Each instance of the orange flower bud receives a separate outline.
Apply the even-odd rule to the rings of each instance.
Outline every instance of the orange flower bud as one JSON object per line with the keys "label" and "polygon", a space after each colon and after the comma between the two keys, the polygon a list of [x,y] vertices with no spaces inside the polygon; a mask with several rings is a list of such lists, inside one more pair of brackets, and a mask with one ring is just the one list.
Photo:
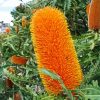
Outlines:
{"label": "orange flower bud", "polygon": [[15,64],[21,65],[26,64],[26,63],[28,59],[24,57],[13,55],[11,58],[11,62]]}
{"label": "orange flower bud", "polygon": [[13,83],[8,77],[5,81],[6,83],[6,87],[12,88],[14,84]]}
{"label": "orange flower bud", "polygon": [[14,94],[14,100],[22,100],[21,97],[20,92],[19,94],[18,92]]}
{"label": "orange flower bud", "polygon": [[88,20],[88,27],[91,29],[96,30],[100,29],[100,0],[92,0],[90,7],[90,10]]}
{"label": "orange flower bud", "polygon": [[22,16],[22,25],[23,29],[27,24],[27,21],[25,16]]}
{"label": "orange flower bud", "polygon": [[[12,81],[8,78],[4,81],[6,82],[6,87],[12,88],[13,84],[14,85]],[[7,69],[10,73],[14,74],[15,72],[14,68],[12,67],[8,67]]]}
{"label": "orange flower bud", "polygon": [[6,27],[5,30],[6,33],[9,33],[10,32],[10,28],[8,27]]}

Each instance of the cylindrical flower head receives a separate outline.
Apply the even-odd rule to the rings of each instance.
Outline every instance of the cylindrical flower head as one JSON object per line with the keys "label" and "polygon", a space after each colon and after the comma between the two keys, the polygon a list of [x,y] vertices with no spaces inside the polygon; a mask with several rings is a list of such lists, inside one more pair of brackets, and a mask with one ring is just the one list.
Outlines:
{"label": "cylindrical flower head", "polygon": [[90,7],[90,10],[88,20],[88,24],[89,28],[94,30],[99,29],[100,29],[100,0],[92,0]]}
{"label": "cylindrical flower head", "polygon": [[[82,80],[82,71],[79,64],[75,50],[75,49],[70,32],[68,28],[67,22],[65,17],[63,13],[58,10],[58,9],[50,7],[46,7],[37,11],[36,12],[32,18],[31,25],[32,39],[35,49],[36,56],[38,64],[38,69],[41,68],[45,68],[49,70],[58,74],[62,79],[65,85],[68,89],[74,89],[78,86],[79,86]],[[48,92],[52,92],[56,94],[63,90],[58,82],[59,81],[54,80],[48,76],[43,74],[44,73],[40,73],[43,83],[45,87]]]}

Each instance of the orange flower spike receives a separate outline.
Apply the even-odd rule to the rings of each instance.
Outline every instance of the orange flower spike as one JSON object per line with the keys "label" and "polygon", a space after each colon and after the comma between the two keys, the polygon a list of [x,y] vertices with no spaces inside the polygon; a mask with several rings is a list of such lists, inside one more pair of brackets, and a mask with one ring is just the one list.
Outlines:
{"label": "orange flower spike", "polygon": [[26,64],[26,63],[28,59],[24,57],[13,55],[11,58],[11,62],[15,64],[21,65]]}
{"label": "orange flower spike", "polygon": [[[63,13],[61,13],[58,9],[50,7],[46,7],[44,8],[36,11],[36,12],[32,18],[31,23],[32,40],[34,44],[36,56],[38,64],[38,69],[41,68],[45,68],[52,71],[53,72],[57,73],[62,79],[65,85],[68,89],[74,89],[78,86],[79,86],[83,78],[82,70],[81,69],[78,61],[77,56],[70,32],[68,28],[68,25],[65,17]],[[42,79],[43,83],[45,87],[48,92],[53,92],[54,94],[58,94],[62,89],[58,81],[52,79],[48,76],[40,72],[40,75]]]}
{"label": "orange flower spike", "polygon": [[6,33],[9,33],[10,32],[10,28],[8,27],[6,27],[5,30]]}
{"label": "orange flower spike", "polygon": [[5,81],[6,87],[11,88],[12,88],[14,84],[13,83],[8,77]]}
{"label": "orange flower spike", "polygon": [[100,0],[92,0],[90,8],[90,11],[88,19],[88,24],[89,28],[95,30],[100,29]]}
{"label": "orange flower spike", "polygon": [[90,3],[86,6],[86,10],[87,16],[89,15],[90,5]]}

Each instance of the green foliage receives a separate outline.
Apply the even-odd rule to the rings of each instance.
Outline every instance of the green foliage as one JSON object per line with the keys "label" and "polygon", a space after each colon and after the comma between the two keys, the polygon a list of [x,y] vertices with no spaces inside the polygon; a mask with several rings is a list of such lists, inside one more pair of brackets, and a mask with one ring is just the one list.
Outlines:
{"label": "green foliage", "polygon": [[66,15],[66,11],[70,10],[71,6],[72,0],[65,0],[64,3],[64,11]]}
{"label": "green foliage", "polygon": [[[33,10],[35,9],[39,9],[44,7],[47,6],[53,6],[58,8],[61,9],[62,12],[66,15],[69,25],[70,29],[72,34],[79,35],[86,32],[88,29],[87,22],[86,7],[86,6],[89,1],[87,0],[82,1],[80,0],[40,0],[36,3],[33,2],[35,1],[32,1],[26,4],[27,5],[23,5],[21,4],[20,6],[16,7],[16,9],[10,13],[13,15],[13,16],[15,20],[14,22],[16,25],[18,21],[19,22],[21,23],[20,17],[24,15],[25,16],[27,16],[27,18],[30,18]],[[28,13],[28,17],[27,15]]]}
{"label": "green foliage", "polygon": [[75,39],[76,48],[80,62],[81,65],[83,69],[83,71],[86,75],[87,74],[86,80],[89,82],[94,79],[95,80],[97,79],[99,82],[100,85],[100,81],[99,78],[100,74],[98,70],[100,69],[99,67],[100,65],[100,35],[97,33],[87,33],[89,34],[85,34],[77,37],[78,36],[74,37]]}

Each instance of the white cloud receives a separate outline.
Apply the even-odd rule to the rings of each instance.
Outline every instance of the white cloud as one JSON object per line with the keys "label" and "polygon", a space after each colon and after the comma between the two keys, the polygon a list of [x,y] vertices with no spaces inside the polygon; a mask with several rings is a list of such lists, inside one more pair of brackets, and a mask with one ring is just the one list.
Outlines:
{"label": "white cloud", "polygon": [[1,0],[0,2],[2,3],[1,7],[15,7],[19,5],[19,4],[24,2],[25,3],[29,1],[32,1],[30,0],[23,0],[23,2],[22,2],[19,0]]}
{"label": "white cloud", "polygon": [[0,0],[0,4],[3,3],[3,0]]}
{"label": "white cloud", "polygon": [[18,6],[21,2],[22,1],[16,0],[8,0],[4,2],[1,6],[2,7],[14,7]]}
{"label": "white cloud", "polygon": [[10,13],[8,12],[0,12],[0,21],[5,21],[3,22],[11,23],[12,18],[13,19]]}
{"label": "white cloud", "polygon": [[[19,0],[0,0],[0,21],[5,21],[3,22],[11,23],[12,18],[13,19],[10,13],[11,11],[12,9],[13,11],[13,7],[14,8],[20,4],[22,2]],[[32,1],[30,0],[23,0],[24,4],[25,3],[29,1]]]}

